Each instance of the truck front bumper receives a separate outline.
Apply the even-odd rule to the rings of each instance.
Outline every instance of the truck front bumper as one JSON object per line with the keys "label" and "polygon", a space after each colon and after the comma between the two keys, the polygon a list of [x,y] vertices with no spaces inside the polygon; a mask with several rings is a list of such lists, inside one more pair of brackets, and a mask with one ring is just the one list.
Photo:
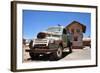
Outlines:
{"label": "truck front bumper", "polygon": [[26,51],[26,52],[39,53],[52,53],[57,51],[57,49],[34,49],[30,50],[28,49],[24,51]]}

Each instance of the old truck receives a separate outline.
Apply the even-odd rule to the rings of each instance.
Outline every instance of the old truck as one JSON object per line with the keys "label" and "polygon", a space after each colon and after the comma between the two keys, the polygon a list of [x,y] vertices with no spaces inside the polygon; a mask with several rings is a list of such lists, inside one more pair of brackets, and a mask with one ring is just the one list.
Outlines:
{"label": "old truck", "polygon": [[52,61],[52,59],[55,60],[61,59],[63,54],[63,50],[66,48],[70,49],[69,50],[70,53],[71,51],[71,46],[69,42],[67,40],[66,31],[63,26],[52,26],[54,27],[49,27],[46,31],[40,32],[37,34],[37,38],[30,41],[29,46],[30,49],[25,51],[29,52],[30,57],[32,58],[36,57],[40,55],[45,55],[49,54],[49,57]]}

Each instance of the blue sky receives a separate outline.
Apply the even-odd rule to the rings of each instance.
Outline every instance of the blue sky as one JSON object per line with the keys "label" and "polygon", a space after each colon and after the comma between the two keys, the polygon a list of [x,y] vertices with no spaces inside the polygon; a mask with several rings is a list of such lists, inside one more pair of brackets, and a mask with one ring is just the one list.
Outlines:
{"label": "blue sky", "polygon": [[30,39],[34,38],[35,36],[36,38],[37,33],[43,31],[49,27],[53,26],[57,26],[59,24],[63,26],[67,26],[69,24],[73,21],[77,21],[85,25],[86,25],[86,31],[84,35],[87,36],[91,35],[91,14],[89,13],[84,13],[80,12],[82,13],[76,12],[64,12],[50,11],[43,11],[29,10],[23,10],[23,30],[22,28],[23,32],[23,38]]}

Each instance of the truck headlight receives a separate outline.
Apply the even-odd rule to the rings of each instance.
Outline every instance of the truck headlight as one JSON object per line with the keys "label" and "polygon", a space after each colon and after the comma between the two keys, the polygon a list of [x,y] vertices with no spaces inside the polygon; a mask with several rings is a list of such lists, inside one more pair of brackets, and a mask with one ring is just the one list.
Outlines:
{"label": "truck headlight", "polygon": [[55,40],[50,40],[49,43],[55,43]]}

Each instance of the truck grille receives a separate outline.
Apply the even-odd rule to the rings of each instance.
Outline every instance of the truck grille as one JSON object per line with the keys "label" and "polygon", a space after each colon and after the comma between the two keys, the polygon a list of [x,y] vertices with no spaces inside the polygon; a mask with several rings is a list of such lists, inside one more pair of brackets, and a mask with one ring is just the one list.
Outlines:
{"label": "truck grille", "polygon": [[45,44],[35,44],[34,47],[45,47],[47,45]]}
{"label": "truck grille", "polygon": [[38,44],[41,43],[39,44],[43,43],[41,44],[46,43],[49,41],[45,39],[35,39],[34,42]]}
{"label": "truck grille", "polygon": [[47,44],[36,44],[35,43],[34,48],[38,48],[42,49],[49,48],[45,45]]}
{"label": "truck grille", "polygon": [[33,43],[35,49],[36,48],[47,48],[48,44],[48,40],[46,39],[35,39]]}

